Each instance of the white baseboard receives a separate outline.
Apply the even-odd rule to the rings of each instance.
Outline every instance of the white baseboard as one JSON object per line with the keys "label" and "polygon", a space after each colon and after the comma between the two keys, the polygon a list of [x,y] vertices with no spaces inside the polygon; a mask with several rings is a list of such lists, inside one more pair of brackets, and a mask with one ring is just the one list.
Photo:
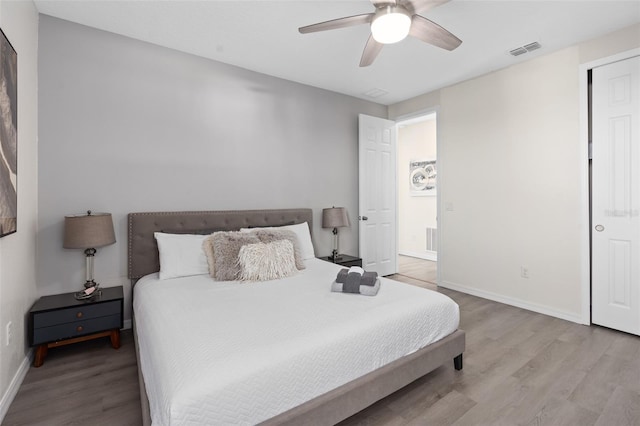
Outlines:
{"label": "white baseboard", "polygon": [[26,357],[24,358],[5,393],[0,401],[0,422],[1,424],[8,411],[10,406],[18,392],[19,389],[30,367],[33,357],[33,350],[30,350]]}
{"label": "white baseboard", "polygon": [[441,281],[438,285],[445,288],[476,296],[531,311],[554,317],[583,325],[581,315],[560,311],[550,307],[529,302],[507,296],[481,290],[446,281]]}
{"label": "white baseboard", "polygon": [[132,327],[132,320],[130,319],[123,321],[123,330],[131,329]]}
{"label": "white baseboard", "polygon": [[407,256],[426,260],[433,261],[437,261],[437,252],[424,252],[404,251],[399,251],[399,255]]}

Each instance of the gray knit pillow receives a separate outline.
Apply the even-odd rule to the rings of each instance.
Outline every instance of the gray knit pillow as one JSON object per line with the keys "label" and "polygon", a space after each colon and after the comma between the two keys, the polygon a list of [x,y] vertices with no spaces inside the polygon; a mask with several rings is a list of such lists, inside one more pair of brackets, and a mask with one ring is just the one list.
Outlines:
{"label": "gray knit pillow", "polygon": [[253,234],[254,232],[262,243],[269,243],[274,241],[285,240],[290,240],[293,246],[296,269],[301,270],[306,268],[296,233],[290,230],[266,229],[260,229],[258,228],[251,231]]}
{"label": "gray knit pillow", "polygon": [[292,242],[286,239],[266,243],[248,244],[241,247],[238,256],[238,263],[241,269],[240,279],[248,281],[262,281],[271,280],[288,277],[297,273]]}
{"label": "gray knit pillow", "polygon": [[214,264],[215,266],[213,275],[215,280],[222,281],[230,281],[238,279],[241,271],[238,262],[238,253],[243,245],[250,244],[259,243],[260,241],[256,235],[252,233],[232,232],[216,232],[211,236],[214,258]]}

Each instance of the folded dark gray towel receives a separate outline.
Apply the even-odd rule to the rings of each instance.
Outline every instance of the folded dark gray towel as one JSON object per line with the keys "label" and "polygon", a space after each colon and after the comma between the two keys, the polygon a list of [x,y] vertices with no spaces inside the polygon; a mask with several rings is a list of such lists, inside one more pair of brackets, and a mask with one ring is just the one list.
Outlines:
{"label": "folded dark gray towel", "polygon": [[[379,291],[381,286],[380,279],[376,279],[375,285],[371,287],[369,286],[359,286],[359,294],[366,296],[375,296]],[[331,286],[331,292],[338,292],[342,293],[347,291],[344,290],[344,284],[334,281]]]}
{"label": "folded dark gray towel", "polygon": [[360,281],[360,285],[374,286],[376,282],[376,280],[378,276],[377,272],[365,272],[362,276]]}
{"label": "folded dark gray towel", "polygon": [[348,269],[344,269],[340,270],[337,276],[336,281],[338,283],[342,283],[343,285],[346,281],[348,273]]}
{"label": "folded dark gray towel", "polygon": [[346,281],[343,285],[343,292],[348,293],[360,293],[360,281],[362,276],[358,273],[352,272],[347,275]]}

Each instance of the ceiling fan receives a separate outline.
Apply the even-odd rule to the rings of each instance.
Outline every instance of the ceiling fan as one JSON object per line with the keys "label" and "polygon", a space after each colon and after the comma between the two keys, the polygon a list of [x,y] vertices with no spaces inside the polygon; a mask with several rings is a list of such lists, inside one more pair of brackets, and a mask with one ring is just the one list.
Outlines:
{"label": "ceiling fan", "polygon": [[360,67],[365,67],[371,65],[385,44],[390,44],[398,42],[410,35],[432,45],[451,51],[458,47],[463,42],[444,28],[419,14],[446,3],[451,0],[370,0],[375,7],[375,12],[336,19],[298,28],[302,34],[343,28],[363,24],[371,24],[371,33],[365,47],[360,63]]}

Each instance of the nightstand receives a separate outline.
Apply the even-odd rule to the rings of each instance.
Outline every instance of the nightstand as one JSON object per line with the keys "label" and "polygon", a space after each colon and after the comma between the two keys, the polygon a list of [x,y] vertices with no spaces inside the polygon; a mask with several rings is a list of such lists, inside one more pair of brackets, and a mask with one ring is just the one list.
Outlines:
{"label": "nightstand", "polygon": [[362,267],[362,259],[357,257],[342,254],[339,260],[335,261],[329,256],[320,257],[319,259],[347,267],[355,266]]}
{"label": "nightstand", "polygon": [[120,330],[123,326],[123,286],[101,288],[102,294],[91,299],[79,301],[74,298],[74,293],[70,293],[41,297],[33,306],[29,312],[28,338],[30,346],[37,346],[36,354],[34,360],[34,367],[40,367],[43,363],[49,348],[61,346],[103,337],[110,337],[112,347],[117,350],[120,346]]}

